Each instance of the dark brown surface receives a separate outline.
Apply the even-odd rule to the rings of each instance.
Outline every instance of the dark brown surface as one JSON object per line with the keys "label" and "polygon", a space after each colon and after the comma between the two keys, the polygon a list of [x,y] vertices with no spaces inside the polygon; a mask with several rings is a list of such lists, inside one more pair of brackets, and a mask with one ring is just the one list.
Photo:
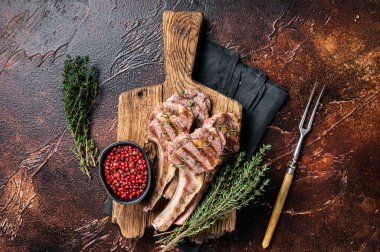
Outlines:
{"label": "dark brown surface", "polygon": [[268,131],[264,142],[273,144],[271,179],[271,187],[258,205],[239,212],[236,232],[203,245],[202,251],[244,251],[261,250],[261,242],[277,192],[297,138],[297,124],[304,104],[315,79],[327,85],[322,107],[316,117],[314,129],[307,139],[301,162],[270,248],[274,251],[376,251],[380,240],[379,209],[379,134],[380,114],[379,77],[380,6],[378,0],[358,1],[255,1],[241,0],[222,5],[217,1],[127,1],[122,4],[117,1],[73,1],[69,4],[58,2],[0,1],[0,150],[2,162],[0,173],[0,250],[5,251],[57,251],[122,250],[136,245],[135,251],[152,250],[155,240],[149,235],[138,242],[121,240],[117,228],[101,213],[106,194],[95,171],[95,179],[91,180],[79,173],[77,162],[69,151],[72,141],[65,129],[65,122],[60,101],[61,69],[65,54],[89,54],[91,61],[101,69],[102,94],[94,115],[94,135],[100,148],[116,139],[117,97],[121,92],[139,86],[155,84],[163,81],[161,13],[166,9],[203,11],[205,17],[207,36],[216,42],[235,49],[244,56],[243,61],[267,72],[272,79],[289,89],[290,98]]}

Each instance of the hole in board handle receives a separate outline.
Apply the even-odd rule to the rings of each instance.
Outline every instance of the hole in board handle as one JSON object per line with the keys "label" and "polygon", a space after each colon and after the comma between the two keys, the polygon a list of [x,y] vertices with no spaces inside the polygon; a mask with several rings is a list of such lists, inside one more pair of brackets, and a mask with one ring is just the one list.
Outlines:
{"label": "hole in board handle", "polygon": [[144,91],[139,91],[137,94],[138,97],[142,97],[144,95]]}

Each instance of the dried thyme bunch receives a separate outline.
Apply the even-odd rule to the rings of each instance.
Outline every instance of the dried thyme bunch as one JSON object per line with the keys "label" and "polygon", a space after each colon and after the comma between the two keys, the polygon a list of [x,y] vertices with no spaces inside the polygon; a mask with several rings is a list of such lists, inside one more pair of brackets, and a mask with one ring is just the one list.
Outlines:
{"label": "dried thyme bunch", "polygon": [[264,145],[251,159],[243,163],[245,152],[240,152],[233,162],[221,168],[204,199],[195,210],[188,221],[182,226],[175,228],[173,231],[161,234],[166,235],[157,242],[163,245],[163,252],[175,247],[178,243],[182,242],[185,237],[191,237],[212,226],[217,220],[222,218],[234,209],[239,209],[245,206],[263,193],[264,189],[269,184],[269,179],[265,179],[265,175],[269,168],[266,164],[262,165],[263,159],[266,153],[272,147],[269,145]]}
{"label": "dried thyme bunch", "polygon": [[98,75],[97,70],[95,67],[88,68],[89,60],[89,56],[83,57],[78,56],[72,59],[69,54],[64,62],[63,73],[63,95],[62,100],[64,105],[64,109],[69,129],[74,140],[75,146],[72,150],[80,162],[80,170],[91,178],[89,168],[96,165],[97,161],[98,150],[93,139],[90,136],[91,123],[90,116],[91,109],[97,99],[99,86],[97,80]]}

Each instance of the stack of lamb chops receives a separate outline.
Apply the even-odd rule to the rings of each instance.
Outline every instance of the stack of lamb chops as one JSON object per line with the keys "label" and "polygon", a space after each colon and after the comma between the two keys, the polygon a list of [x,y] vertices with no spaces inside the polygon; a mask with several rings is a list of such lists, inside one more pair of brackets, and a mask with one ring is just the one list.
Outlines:
{"label": "stack of lamb chops", "polygon": [[239,149],[240,121],[233,113],[219,113],[209,117],[211,109],[210,99],[203,93],[195,89],[186,89],[174,94],[165,102],[156,107],[149,118],[147,133],[147,138],[156,143],[159,151],[159,160],[156,185],[153,194],[144,207],[144,211],[152,210],[159,199],[163,196],[170,200],[166,207],[155,219],[152,224],[156,230],[163,231],[167,230],[172,224],[183,225],[194,210],[204,194],[215,173],[215,169],[219,163],[221,156],[236,153]]}

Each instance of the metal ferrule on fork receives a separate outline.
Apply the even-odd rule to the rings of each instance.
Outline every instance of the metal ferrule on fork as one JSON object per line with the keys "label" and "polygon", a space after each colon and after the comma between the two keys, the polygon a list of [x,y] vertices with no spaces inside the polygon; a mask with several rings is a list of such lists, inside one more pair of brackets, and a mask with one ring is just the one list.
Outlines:
{"label": "metal ferrule on fork", "polygon": [[292,162],[288,167],[287,173],[291,174],[295,174],[294,173],[296,169],[296,166],[298,158],[300,154],[302,144],[304,136],[303,137],[301,133],[301,136],[294,151],[293,155]]}
{"label": "metal ferrule on fork", "polygon": [[292,163],[288,166],[287,173],[292,174],[294,174],[296,167],[296,161],[292,161]]}

